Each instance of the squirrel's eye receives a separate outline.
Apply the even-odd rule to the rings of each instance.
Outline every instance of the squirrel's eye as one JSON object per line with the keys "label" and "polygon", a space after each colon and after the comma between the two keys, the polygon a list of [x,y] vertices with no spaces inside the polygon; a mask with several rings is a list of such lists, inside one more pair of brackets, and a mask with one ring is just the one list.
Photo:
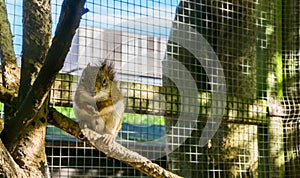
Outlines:
{"label": "squirrel's eye", "polygon": [[105,78],[103,81],[103,85],[106,85],[106,81],[107,82]]}

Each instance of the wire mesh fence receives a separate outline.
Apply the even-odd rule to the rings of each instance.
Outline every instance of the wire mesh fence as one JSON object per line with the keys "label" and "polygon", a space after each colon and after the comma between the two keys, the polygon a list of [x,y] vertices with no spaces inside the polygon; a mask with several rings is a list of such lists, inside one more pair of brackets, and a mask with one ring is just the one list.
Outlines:
{"label": "wire mesh fence", "polygon": [[[297,177],[299,173],[299,157],[300,77],[299,40],[300,5],[297,1],[227,0],[177,0],[143,1],[138,0],[120,1],[101,0],[85,2],[89,12],[82,17],[64,66],[52,87],[50,101],[51,105],[68,117],[77,120],[72,108],[75,91],[83,69],[89,65],[98,66],[106,59],[114,63],[120,87],[125,99],[126,108],[123,117],[122,128],[117,137],[117,142],[141,154],[176,174],[187,177]],[[49,124],[47,131],[47,143],[46,148],[51,176],[56,177],[147,177],[128,165],[107,157],[100,152]],[[9,18],[14,39],[14,46],[18,59],[22,54],[22,1],[6,0]],[[52,1],[53,32],[58,21],[62,1]]]}

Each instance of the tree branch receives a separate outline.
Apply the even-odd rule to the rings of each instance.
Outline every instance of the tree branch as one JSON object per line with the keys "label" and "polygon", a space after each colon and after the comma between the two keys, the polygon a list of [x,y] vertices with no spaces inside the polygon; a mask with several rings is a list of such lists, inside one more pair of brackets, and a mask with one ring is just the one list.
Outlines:
{"label": "tree branch", "polygon": [[18,68],[16,63],[16,59],[13,47],[12,35],[9,22],[8,20],[7,13],[6,5],[4,0],[0,0],[0,53],[2,69],[2,78],[4,86],[5,86],[10,89],[17,91],[18,86],[19,82],[19,68]]}
{"label": "tree branch", "polygon": [[[80,19],[83,14],[88,11],[84,8],[85,0],[65,0],[62,5],[61,15],[59,21],[50,49],[49,49],[46,57],[45,62],[38,75],[33,85],[27,94],[25,98],[20,106],[17,111],[15,119],[9,120],[6,127],[3,131],[5,134],[3,141],[8,140],[12,143],[16,140],[21,133],[21,127],[27,127],[36,114],[37,114],[45,100],[51,87],[55,80],[57,74],[63,66],[65,59],[71,45],[73,37],[79,25]],[[6,133],[7,128],[14,128],[15,134],[10,134]],[[12,145],[6,145],[9,147]]]}
{"label": "tree branch", "polygon": [[91,145],[88,141],[89,140],[85,139],[80,127],[79,127],[78,123],[68,117],[67,117],[59,112],[54,108],[50,107],[49,110],[49,114],[47,118],[49,124],[51,124],[63,130],[72,135],[78,139]]}
{"label": "tree branch", "polygon": [[20,86],[18,94],[18,107],[26,96],[43,64],[51,42],[52,37],[51,6],[51,2],[48,0],[38,0],[40,1],[32,0],[25,0],[23,3],[23,21],[22,50],[21,77]]}
{"label": "tree branch", "polygon": [[152,177],[161,177],[178,178],[180,177],[168,171],[156,164],[151,162],[150,160],[142,156],[137,153],[130,150],[115,142],[107,146],[103,141],[104,137],[101,135],[89,129],[81,130],[77,122],[76,122],[60,113],[54,108],[50,108],[49,111],[48,123],[49,123],[67,132],[83,142],[85,142],[106,154],[108,156],[119,160]]}

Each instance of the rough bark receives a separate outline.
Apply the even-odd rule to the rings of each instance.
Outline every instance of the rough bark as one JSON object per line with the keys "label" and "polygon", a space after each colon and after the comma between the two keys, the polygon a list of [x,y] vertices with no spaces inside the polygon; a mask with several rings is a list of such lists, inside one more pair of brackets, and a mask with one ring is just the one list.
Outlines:
{"label": "rough bark", "polygon": [[51,20],[51,7],[50,0],[34,1],[36,0],[27,0],[23,2],[23,31],[22,58],[21,75],[20,88],[18,93],[19,103],[23,101],[25,97],[36,77],[45,59],[50,44],[51,38],[51,29],[52,25]]}
{"label": "rough bark", "polygon": [[[1,13],[0,20],[0,51],[1,63],[2,69],[3,85],[10,89],[16,90],[18,86],[19,83],[18,78],[19,80],[18,73],[18,69],[16,63],[16,59],[13,47],[12,36],[10,25],[8,20],[6,7],[5,2],[4,0],[0,0],[0,15]],[[17,76],[12,76],[12,75],[16,75]]]}
{"label": "rough bark", "polygon": [[5,103],[5,105],[7,105],[12,106],[16,104],[17,97],[17,93],[15,91],[11,90],[8,89],[3,86],[0,86],[0,94],[1,102]]}
{"label": "rough bark", "polygon": [[[3,86],[10,90],[17,91],[17,90],[19,86],[19,68],[17,67],[15,54],[14,52],[12,39],[12,35],[7,15],[7,11],[6,7],[5,2],[4,0],[0,0],[0,49],[0,53],[2,72],[2,78]],[[6,104],[4,109],[6,114],[7,119],[11,117],[15,111],[16,107],[11,105],[12,106],[7,106]]]}
{"label": "rough bark", "polygon": [[16,164],[14,160],[9,153],[4,145],[0,139],[0,177],[12,177],[10,178],[19,177],[26,177],[26,176],[23,170]]}

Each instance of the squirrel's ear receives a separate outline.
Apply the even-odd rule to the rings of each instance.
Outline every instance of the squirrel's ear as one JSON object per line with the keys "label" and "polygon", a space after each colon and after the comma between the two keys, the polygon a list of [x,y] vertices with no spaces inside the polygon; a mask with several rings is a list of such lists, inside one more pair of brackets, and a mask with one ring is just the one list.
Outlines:
{"label": "squirrel's ear", "polygon": [[89,64],[88,62],[87,67],[91,67],[90,62]]}

